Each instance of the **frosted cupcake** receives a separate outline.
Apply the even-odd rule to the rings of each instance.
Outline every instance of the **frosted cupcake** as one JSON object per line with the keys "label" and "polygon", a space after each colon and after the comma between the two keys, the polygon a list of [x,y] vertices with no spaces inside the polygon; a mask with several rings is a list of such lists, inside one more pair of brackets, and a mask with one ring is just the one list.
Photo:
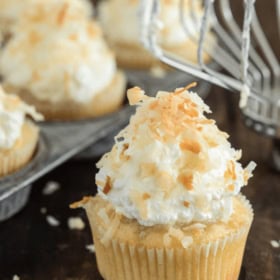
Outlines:
{"label": "frosted cupcake", "polygon": [[[36,4],[41,2],[42,4],[45,0],[0,0],[0,33],[3,39],[11,36],[18,21],[21,17],[24,12],[29,9],[30,5]],[[66,3],[73,9],[78,10],[82,14],[86,16],[90,17],[92,13],[92,10],[89,2],[85,0],[63,0],[62,2]],[[69,4],[71,1],[71,6]]]}
{"label": "frosted cupcake", "polygon": [[29,116],[36,120],[42,120],[42,116],[35,112],[34,108],[24,103],[16,96],[10,94],[8,95],[4,93],[0,86],[0,160],[0,178],[17,170],[26,165],[31,160],[36,148],[38,140],[38,128],[33,122],[28,119]]}
{"label": "frosted cupcake", "polygon": [[103,156],[97,165],[100,169],[96,176],[98,194],[94,197],[86,197],[82,202],[72,205],[85,207],[92,229],[98,267],[101,274],[106,280],[116,279],[143,280],[176,280],[180,279],[237,280],[239,273],[247,236],[253,217],[252,209],[248,201],[240,194],[240,190],[247,182],[256,164],[251,163],[244,169],[238,161],[242,153],[233,149],[227,140],[228,135],[217,128],[215,121],[205,117],[204,112],[210,113],[209,109],[196,94],[185,89],[178,89],[174,92],[158,92],[156,97],[146,97],[141,89],[135,87],[128,92],[129,103],[138,105],[136,114],[131,117],[129,125],[115,137],[115,144],[111,151]]}
{"label": "frosted cupcake", "polygon": [[15,35],[7,44],[0,57],[0,70],[6,88],[22,97],[27,103],[32,104],[48,119],[56,119],[67,120],[80,119],[98,116],[117,110],[122,103],[124,95],[125,79],[122,73],[117,70],[114,56],[103,40],[102,32],[97,24],[86,17],[72,5],[76,1],[60,1],[53,0],[32,5],[26,12],[17,26]]}
{"label": "frosted cupcake", "polygon": [[[109,0],[100,2],[98,11],[99,19],[104,30],[106,37],[115,51],[118,63],[122,68],[143,69],[148,69],[159,64],[159,61],[149,52],[143,47],[140,41],[141,37],[141,27],[139,13],[140,0],[133,1],[129,0]],[[190,62],[196,63],[197,51],[197,45],[189,36],[198,36],[198,28],[194,24],[190,14],[187,13],[190,10],[189,1],[185,1],[185,6],[187,17],[186,22],[191,33],[187,35],[180,22],[179,7],[179,0],[160,0],[160,13],[159,17],[162,27],[158,35],[158,41],[162,48]],[[199,6],[200,0],[195,7],[202,16],[202,8]],[[208,55],[204,54],[205,63],[211,59]]]}

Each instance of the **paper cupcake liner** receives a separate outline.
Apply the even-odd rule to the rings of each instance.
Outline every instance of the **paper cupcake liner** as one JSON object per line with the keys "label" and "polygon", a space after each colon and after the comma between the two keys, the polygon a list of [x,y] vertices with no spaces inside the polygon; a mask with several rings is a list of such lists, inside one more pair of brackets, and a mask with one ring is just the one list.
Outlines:
{"label": "paper cupcake liner", "polygon": [[83,103],[76,102],[73,100],[68,99],[62,100],[58,102],[43,101],[36,98],[31,93],[27,91],[14,88],[4,83],[4,88],[9,92],[15,93],[21,97],[24,101],[36,107],[37,111],[43,114],[46,120],[77,120],[84,119],[101,116],[118,110],[123,102],[125,94],[126,80],[124,74],[120,71],[118,71],[115,76],[111,84],[95,96],[89,102]]}
{"label": "paper cupcake liner", "polygon": [[[102,239],[94,232],[98,230],[96,222],[89,217],[92,229],[98,267],[101,274],[106,280],[115,280],[117,275],[117,280],[215,280],[237,280],[239,275],[247,236],[251,225],[251,221],[238,230],[226,236],[215,241],[204,244],[193,244],[186,248],[150,248],[126,242],[121,242],[114,237],[106,243],[102,242]],[[242,202],[247,209],[252,221],[253,214],[252,209],[249,203],[244,197],[240,196]]]}
{"label": "paper cupcake liner", "polygon": [[36,126],[30,122],[26,122],[23,127],[21,138],[20,138],[18,143],[15,144],[15,146],[8,150],[0,151],[0,159],[1,157],[0,166],[0,178],[14,172],[22,167],[27,164],[32,157],[36,148],[37,143],[38,139],[38,130]]}

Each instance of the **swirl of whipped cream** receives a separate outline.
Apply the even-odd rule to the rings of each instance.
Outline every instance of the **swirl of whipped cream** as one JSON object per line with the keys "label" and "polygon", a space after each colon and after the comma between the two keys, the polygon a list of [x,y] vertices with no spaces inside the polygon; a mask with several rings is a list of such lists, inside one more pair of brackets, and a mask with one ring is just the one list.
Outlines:
{"label": "swirl of whipped cream", "polygon": [[12,147],[19,138],[21,134],[22,127],[25,121],[26,115],[30,116],[36,120],[42,120],[42,116],[35,111],[34,107],[28,105],[22,102],[17,96],[10,94],[8,95],[4,93],[0,86],[0,149],[8,149]]}
{"label": "swirl of whipped cream", "polygon": [[[109,1],[104,1],[99,4],[99,18],[105,33],[111,41],[127,44],[139,44],[141,39],[140,35],[141,25],[139,15],[139,7],[140,1],[122,0],[113,0]],[[197,26],[189,13],[189,2],[185,0],[185,7],[186,13],[185,22],[188,27],[189,34],[187,35],[182,26],[181,21],[180,23],[179,6],[180,0],[160,0],[160,14],[158,19],[162,29],[159,31],[158,38],[159,42],[164,46],[169,47],[175,46],[188,40],[189,36],[198,34],[198,26]],[[202,10],[197,4],[195,7],[200,15],[202,15]]]}
{"label": "swirl of whipped cream", "polygon": [[127,93],[131,103],[137,102],[138,107],[135,115],[131,117],[129,125],[118,134],[115,139],[115,144],[110,152],[104,155],[97,165],[100,169],[96,176],[96,182],[99,194],[112,203],[116,210],[127,217],[137,219],[140,224],[147,226],[158,224],[172,224],[177,222],[181,223],[226,221],[232,213],[232,198],[238,194],[242,186],[246,185],[255,165],[252,161],[244,170],[238,160],[241,156],[241,152],[233,149],[227,139],[228,135],[217,128],[215,121],[204,116],[204,112],[211,112],[199,96],[184,89],[178,89],[173,92],[158,92],[156,97],[146,97],[139,88],[133,88]]}
{"label": "swirl of whipped cream", "polygon": [[43,101],[57,102],[62,100],[69,99],[82,103],[88,101],[111,83],[116,72],[115,58],[103,39],[102,33],[97,23],[91,21],[76,10],[72,6],[75,1],[62,1],[52,0],[34,5],[26,12],[17,26],[15,34],[6,46],[1,55],[0,60],[0,70],[4,78],[5,83],[14,88],[30,92],[36,98]]}

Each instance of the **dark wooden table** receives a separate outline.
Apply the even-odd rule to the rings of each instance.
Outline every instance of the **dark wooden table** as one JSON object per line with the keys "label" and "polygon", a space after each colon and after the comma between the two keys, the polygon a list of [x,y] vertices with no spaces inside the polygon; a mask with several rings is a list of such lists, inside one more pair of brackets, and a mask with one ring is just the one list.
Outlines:
{"label": "dark wooden table", "polygon": [[[95,194],[96,189],[94,183],[96,158],[85,162],[71,160],[35,183],[29,202],[23,210],[11,219],[0,224],[0,279],[11,279],[14,274],[19,275],[21,280],[67,279],[72,280],[77,279],[82,280],[93,279],[98,280],[102,279],[98,273],[95,260],[95,255],[87,250],[85,246],[92,243],[90,230],[83,210],[70,210],[68,206],[71,202],[78,200],[85,195]],[[256,161],[258,165],[254,177],[243,191],[252,202],[255,212],[255,219],[249,236],[240,279],[253,280],[280,280],[280,248],[272,248],[270,240],[280,240],[280,174],[272,169],[270,160],[271,140],[254,133],[244,126],[237,108],[238,99],[236,95],[215,87],[205,101],[211,106],[213,113],[212,117],[217,120],[219,127],[231,134],[230,140],[236,148],[243,148],[243,163],[246,164],[250,160]],[[85,221],[86,225],[85,229],[81,231],[70,230],[67,225],[67,219],[72,216],[79,216]],[[48,196],[42,195],[42,189],[49,180],[58,181],[61,185],[61,189],[52,195]],[[41,207],[46,207],[49,214],[54,216],[62,223],[57,227],[51,227],[46,221],[46,215],[40,212]]]}

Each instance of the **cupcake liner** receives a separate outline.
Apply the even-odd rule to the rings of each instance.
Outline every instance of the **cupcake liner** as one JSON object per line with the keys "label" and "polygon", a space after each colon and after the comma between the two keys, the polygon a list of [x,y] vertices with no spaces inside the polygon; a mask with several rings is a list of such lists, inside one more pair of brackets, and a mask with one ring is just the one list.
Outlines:
{"label": "cupcake liner", "polygon": [[23,126],[21,138],[17,142],[11,149],[5,150],[0,151],[0,159],[1,157],[0,166],[0,177],[5,176],[19,169],[29,162],[33,155],[36,148],[37,143],[38,139],[38,129],[35,125],[30,122],[26,122]]}
{"label": "cupcake liner", "polygon": [[96,251],[96,255],[98,267],[101,274],[106,280],[115,280],[117,274],[118,280],[190,280],[198,279],[201,280],[237,280],[239,275],[246,241],[253,216],[252,208],[249,203],[244,197],[240,196],[240,200],[247,211],[248,221],[238,230],[224,236],[216,240],[200,244],[195,242],[186,248],[180,247],[151,247],[135,244],[130,241],[126,241],[118,239],[112,233],[112,238],[104,239],[103,230],[98,223],[98,217],[92,215],[94,210],[89,206],[88,201],[84,205],[87,212],[93,233],[93,237]]}
{"label": "cupcake liner", "polygon": [[21,97],[25,102],[32,105],[36,107],[37,111],[43,114],[46,120],[77,120],[95,117],[100,116],[116,111],[120,107],[123,102],[125,93],[126,80],[122,72],[118,71],[110,85],[99,93],[91,100],[89,102],[83,103],[76,102],[73,100],[67,99],[59,101],[54,103],[40,100],[35,97],[29,92],[25,90],[16,89],[4,83],[4,88],[9,92],[15,93]]}

